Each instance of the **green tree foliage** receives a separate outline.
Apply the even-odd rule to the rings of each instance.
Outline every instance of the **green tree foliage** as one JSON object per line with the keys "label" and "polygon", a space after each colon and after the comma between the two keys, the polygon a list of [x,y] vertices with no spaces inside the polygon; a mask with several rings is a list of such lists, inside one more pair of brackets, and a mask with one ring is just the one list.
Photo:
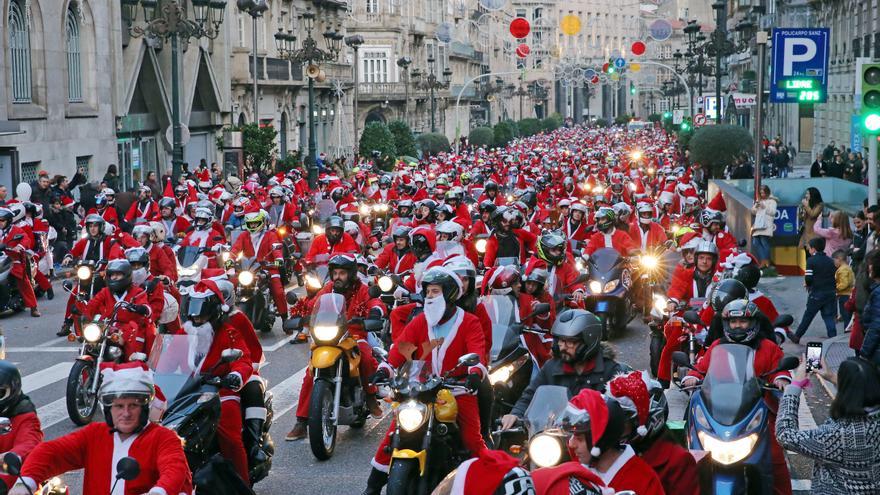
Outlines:
{"label": "green tree foliage", "polygon": [[517,125],[519,132],[519,137],[528,137],[536,134],[542,130],[541,123],[538,119],[534,118],[527,118],[519,121]]}
{"label": "green tree foliage", "polygon": [[477,127],[470,132],[468,139],[471,145],[481,147],[492,147],[495,142],[494,133],[493,129],[489,127]]}
{"label": "green tree foliage", "polygon": [[628,123],[631,119],[631,116],[627,115],[628,114],[618,115],[614,120],[615,125],[624,125]]}
{"label": "green tree foliage", "polygon": [[709,168],[713,177],[720,177],[725,167],[732,162],[735,156],[744,152],[749,153],[754,146],[752,137],[748,130],[738,125],[709,125],[698,128],[689,140],[690,158],[691,163],[698,162]]}
{"label": "green tree foliage", "polygon": [[279,157],[276,161],[275,167],[277,172],[286,172],[295,168],[302,168],[302,156],[298,150],[293,150],[288,152],[287,157]]}
{"label": "green tree foliage", "polygon": [[273,173],[272,166],[272,162],[276,152],[276,143],[277,133],[272,125],[261,127],[254,123],[241,126],[234,126],[228,127],[218,134],[217,139],[217,145],[219,149],[223,144],[222,132],[229,131],[237,131],[242,133],[244,159],[246,170],[253,171],[261,170],[266,173]]}
{"label": "green tree foliage", "polygon": [[402,155],[414,157],[417,156],[417,152],[415,138],[409,126],[404,122],[400,120],[395,120],[388,124],[388,128],[393,137],[396,148],[397,155]]}
{"label": "green tree foliage", "polygon": [[564,120],[560,113],[554,113],[549,116],[541,120],[542,129],[546,132],[549,132],[559,128],[563,125]]}
{"label": "green tree foliage", "polygon": [[609,121],[603,118],[597,118],[594,123],[596,127],[604,128],[609,126]]}
{"label": "green tree foliage", "polygon": [[450,145],[448,138],[444,134],[438,133],[426,133],[418,136],[417,141],[419,147],[424,155],[433,156],[443,152],[449,151]]}
{"label": "green tree foliage", "polygon": [[494,135],[495,145],[499,147],[505,146],[515,138],[515,130],[510,121],[501,121],[493,127]]}
{"label": "green tree foliage", "polygon": [[647,118],[648,121],[653,123],[660,122],[662,118],[661,114],[655,113],[651,113]]}
{"label": "green tree foliage", "polygon": [[397,150],[392,133],[385,124],[378,122],[372,122],[366,125],[362,133],[359,145],[359,155],[366,157],[371,157],[376,160],[380,167],[387,170],[389,167],[393,166],[394,160],[397,156]]}

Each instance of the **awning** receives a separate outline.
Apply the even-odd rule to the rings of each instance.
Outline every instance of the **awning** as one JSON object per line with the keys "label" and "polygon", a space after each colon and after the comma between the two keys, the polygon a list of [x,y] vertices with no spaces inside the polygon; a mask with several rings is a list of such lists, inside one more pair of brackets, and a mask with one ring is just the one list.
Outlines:
{"label": "awning", "polygon": [[19,122],[12,122],[4,120],[0,120],[0,136],[21,134],[25,133],[21,129]]}

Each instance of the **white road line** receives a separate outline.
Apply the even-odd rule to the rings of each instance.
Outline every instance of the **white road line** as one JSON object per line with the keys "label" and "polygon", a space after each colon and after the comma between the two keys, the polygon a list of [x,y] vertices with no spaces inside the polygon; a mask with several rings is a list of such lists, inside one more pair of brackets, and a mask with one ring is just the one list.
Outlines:
{"label": "white road line", "polygon": [[812,491],[812,486],[810,479],[792,479],[791,482],[791,486],[793,491]]}
{"label": "white road line", "polygon": [[66,399],[64,397],[44,406],[38,408],[37,413],[44,431],[66,419],[68,419],[68,415],[66,407]]}
{"label": "white road line", "polygon": [[64,337],[59,337],[43,343],[35,345],[37,346],[35,347],[49,347],[62,342],[68,342],[68,338],[66,336]]}
{"label": "white road line", "polygon": [[25,393],[29,393],[56,382],[67,377],[73,364],[72,362],[63,362],[55,365],[35,373],[22,377],[22,388]]}
{"label": "white road line", "polygon": [[274,396],[273,403],[273,407],[275,407],[274,416],[274,423],[285,414],[289,412],[296,407],[302,385],[302,381],[308,368],[304,367],[293,375],[274,386],[270,390]]}
{"label": "white road line", "polygon": [[6,350],[7,353],[58,353],[67,352],[78,353],[80,348],[75,347],[8,347]]}
{"label": "white road line", "polygon": [[294,338],[294,334],[289,336],[286,336],[277,342],[269,346],[263,348],[264,352],[272,352],[276,351],[282,347],[290,342]]}

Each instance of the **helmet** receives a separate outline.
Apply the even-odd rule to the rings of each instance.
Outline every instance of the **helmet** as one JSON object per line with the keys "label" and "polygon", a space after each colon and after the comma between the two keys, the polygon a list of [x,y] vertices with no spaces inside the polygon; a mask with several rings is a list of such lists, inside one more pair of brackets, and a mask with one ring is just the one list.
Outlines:
{"label": "helmet", "polygon": [[712,223],[718,223],[723,225],[724,221],[724,217],[723,213],[717,211],[711,210],[703,210],[700,214],[700,223],[704,228],[708,228]]}
{"label": "helmet", "polygon": [[491,200],[487,199],[482,201],[479,205],[479,213],[487,212],[491,214],[491,213],[495,211],[496,207],[495,203]]}
{"label": "helmet", "polygon": [[744,299],[748,297],[748,292],[745,286],[739,281],[735,279],[725,279],[713,285],[709,295],[710,305],[716,313],[720,313],[729,303],[735,300]]}
{"label": "helmet", "polygon": [[97,214],[91,214],[86,217],[85,222],[86,230],[93,224],[98,225],[99,229],[99,236],[103,235],[105,223],[106,223],[102,216]]}
{"label": "helmet", "polygon": [[172,208],[172,212],[176,206],[176,202],[173,198],[163,197],[158,201],[158,207],[160,211],[165,208]]}
{"label": "helmet", "polygon": [[709,254],[713,256],[717,260],[719,255],[717,246],[713,242],[702,240],[700,240],[695,250],[694,255],[697,256],[700,254]]}
{"label": "helmet", "polygon": [[193,223],[193,227],[197,230],[208,230],[213,219],[213,215],[210,209],[204,208],[197,208],[194,214]]}
{"label": "helmet", "polygon": [[484,288],[488,290],[488,293],[501,295],[510,293],[514,285],[520,281],[521,277],[519,269],[516,266],[510,265],[495,267],[491,272],[491,274],[487,272],[484,284]]}
{"label": "helmet", "polygon": [[[124,259],[117,259],[109,262],[106,269],[106,282],[111,292],[118,295],[123,293],[130,288],[132,281],[132,267],[128,260]],[[120,274],[122,278],[114,279],[113,274]]]}
{"label": "helmet", "polygon": [[[408,199],[403,199],[398,202],[398,213],[402,216],[408,216],[412,213],[413,205],[413,201]],[[407,209],[406,214],[402,213],[405,208]]]}
{"label": "helmet", "polygon": [[325,226],[325,230],[328,230],[332,228],[338,228],[344,230],[344,220],[340,217],[335,215],[328,218]]}
{"label": "helmet", "polygon": [[551,333],[554,337],[553,352],[555,357],[560,357],[560,353],[557,339],[561,338],[572,339],[580,339],[581,343],[578,347],[574,358],[574,362],[584,362],[596,356],[599,351],[602,334],[602,323],[593,313],[579,309],[573,309],[562,313],[558,316],[551,329]]}
{"label": "helmet", "polygon": [[0,221],[6,221],[8,227],[12,223],[14,216],[13,212],[7,208],[0,208]]}
{"label": "helmet", "polygon": [[284,199],[286,195],[285,194],[284,188],[283,188],[279,186],[275,186],[270,189],[269,194],[270,198],[279,198]]}
{"label": "helmet", "polygon": [[[552,231],[551,233],[545,234],[539,237],[538,242],[537,256],[551,265],[559,265],[564,261],[566,256],[565,249],[565,240],[562,235]],[[562,249],[562,252],[558,255],[554,255],[549,250]]]}
{"label": "helmet", "polygon": [[457,202],[461,201],[463,195],[460,188],[453,188],[446,192],[445,196],[445,200],[447,203],[452,202]]}
{"label": "helmet", "polygon": [[570,187],[574,187],[574,179],[571,177],[566,177],[563,181],[563,186],[567,189]]}
{"label": "helmet", "polygon": [[439,216],[442,212],[443,216],[443,221],[447,221],[454,216],[454,211],[451,205],[447,204],[443,204],[438,206],[434,211],[436,216]]}
{"label": "helmet", "polygon": [[265,229],[268,222],[268,215],[265,210],[262,209],[256,212],[247,213],[244,218],[244,224],[246,229],[251,233],[255,234]]}
{"label": "helmet", "polygon": [[750,291],[754,290],[761,278],[761,272],[758,266],[753,263],[741,267],[737,272],[734,279],[739,281]]}
{"label": "helmet", "polygon": [[378,183],[380,187],[383,186],[390,187],[391,183],[392,185],[392,180],[390,176],[384,175],[379,179]]}
{"label": "helmet", "polygon": [[395,239],[402,238],[409,239],[410,233],[412,230],[412,228],[408,226],[398,226],[393,230],[392,237]]}
{"label": "helmet", "polygon": [[14,215],[13,219],[13,223],[17,222],[22,219],[25,215],[25,206],[21,203],[15,203],[8,206],[8,207],[13,214]]}
{"label": "helmet", "polygon": [[330,259],[328,263],[328,273],[332,275],[333,271],[336,269],[345,269],[348,273],[348,279],[345,287],[340,287],[340,290],[348,290],[357,279],[357,275],[358,267],[356,258],[352,255],[348,254],[337,254]]}
{"label": "helmet", "polygon": [[218,295],[211,290],[196,290],[189,291],[190,300],[187,308],[186,315],[189,319],[198,318],[212,322],[218,320],[223,313],[223,307],[227,305],[226,301],[221,301]]}
{"label": "helmet", "polygon": [[137,264],[141,265],[145,268],[149,268],[149,252],[145,248],[141,247],[133,247],[125,250],[124,254],[125,256],[125,260],[129,262],[129,264]]}
{"label": "helmet", "polygon": [[7,417],[11,415],[7,411],[18,403],[22,393],[22,381],[20,371],[15,365],[8,361],[4,360],[0,360],[0,414]]}
{"label": "helmet", "polygon": [[158,243],[165,242],[167,233],[164,224],[161,222],[156,222],[154,221],[149,224],[152,230],[151,241]]}
{"label": "helmet", "polygon": [[579,201],[576,201],[571,203],[569,212],[570,216],[574,211],[578,211],[583,213],[585,216],[587,212],[587,208],[585,204]]}
{"label": "helmet", "polygon": [[[755,339],[758,333],[760,326],[758,319],[759,309],[754,303],[745,299],[740,299],[729,302],[724,308],[721,315],[724,334],[728,341],[743,344],[750,342]],[[745,319],[749,321],[747,328],[731,328],[730,323],[732,319]]]}
{"label": "helmet", "polygon": [[534,209],[537,205],[537,196],[533,191],[528,191],[522,195],[519,200],[525,204],[529,209]]}
{"label": "helmet", "polygon": [[106,196],[100,193],[96,195],[95,200],[95,204],[96,208],[100,210],[106,207],[108,203]]}
{"label": "helmet", "polygon": [[600,207],[597,211],[595,215],[596,228],[602,232],[608,232],[613,226],[616,220],[616,215],[613,209],[608,207]]}
{"label": "helmet", "polygon": [[[591,456],[598,457],[603,451],[620,446],[626,424],[627,416],[617,399],[609,396],[603,396],[597,391],[585,387],[577,396],[571,399],[565,411],[557,421],[561,422],[563,431],[574,434],[585,435],[591,447]],[[593,433],[593,429],[598,429],[597,433],[601,432],[595,440],[597,435]],[[599,417],[606,417],[607,421],[600,421]],[[600,412],[601,408],[606,410]]]}
{"label": "helmet", "polygon": [[187,196],[189,192],[188,186],[180,184],[182,185],[180,185],[176,186],[174,190],[175,196],[179,197],[182,196]]}
{"label": "helmet", "polygon": [[435,230],[438,235],[443,234],[448,236],[447,240],[456,240],[461,241],[465,230],[463,228],[460,224],[452,221],[443,221],[437,226]]}
{"label": "helmet", "polygon": [[243,217],[247,209],[250,204],[250,200],[246,197],[242,196],[237,198],[233,202],[233,213],[238,217]]}
{"label": "helmet", "polygon": [[418,232],[414,234],[411,233],[411,240],[410,244],[413,252],[419,260],[429,257],[434,250],[431,246],[429,241],[423,232]]}
{"label": "helmet", "polygon": [[344,232],[348,233],[352,238],[356,239],[361,232],[357,222],[353,221],[345,220],[343,225],[344,229]]}
{"label": "helmet", "polygon": [[223,296],[224,303],[231,308],[235,303],[235,287],[233,283],[227,279],[223,278],[221,279],[213,279]]}
{"label": "helmet", "polygon": [[[437,208],[437,203],[430,199],[426,199],[419,201],[416,205],[416,218],[429,222],[433,222],[435,218],[435,212]],[[421,215],[420,211],[422,207],[426,207],[429,211],[426,215]]]}
{"label": "helmet", "polygon": [[629,205],[624,202],[619,202],[614,204],[612,208],[619,219],[626,217],[632,213],[632,209]]}
{"label": "helmet", "polygon": [[531,271],[525,278],[525,282],[532,282],[537,284],[539,288],[538,292],[542,291],[549,277],[549,273],[545,270],[540,268],[536,268]]}
{"label": "helmet", "polygon": [[429,269],[423,274],[421,282],[422,290],[422,295],[427,294],[427,285],[439,285],[442,289],[444,299],[448,305],[454,304],[461,295],[461,283],[450,270],[439,267],[434,267]]}
{"label": "helmet", "polygon": [[108,368],[101,372],[102,379],[100,388],[98,392],[98,397],[103,407],[105,420],[110,427],[114,428],[110,409],[114,400],[121,398],[130,398],[137,399],[141,407],[140,423],[136,431],[143,429],[147,424],[149,417],[149,407],[155,393],[152,371],[142,368],[142,363],[133,363],[129,365],[124,365],[119,369]]}
{"label": "helmet", "polygon": [[484,186],[484,190],[485,192],[492,191],[498,192],[498,185],[493,181],[490,180],[486,182]]}
{"label": "helmet", "polygon": [[[28,202],[23,202],[25,212],[33,218],[38,217],[38,205],[34,203]],[[43,207],[40,207],[40,213]]]}
{"label": "helmet", "polygon": [[148,240],[146,246],[149,246],[149,244],[152,240],[153,229],[151,225],[144,224],[140,224],[133,227],[132,232],[132,236],[139,241],[141,236],[147,236]]}
{"label": "helmet", "polygon": [[467,172],[463,172],[460,176],[460,178],[461,182],[465,184],[469,183],[471,179],[471,175]]}
{"label": "helmet", "polygon": [[100,194],[104,195],[106,198],[109,204],[111,204],[115,201],[116,193],[113,189],[109,188],[105,188],[101,190]]}

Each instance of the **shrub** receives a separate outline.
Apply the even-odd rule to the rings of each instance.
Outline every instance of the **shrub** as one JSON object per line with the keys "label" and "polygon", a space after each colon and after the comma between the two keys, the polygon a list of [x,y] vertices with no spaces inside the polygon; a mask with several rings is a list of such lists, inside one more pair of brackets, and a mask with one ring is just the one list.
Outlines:
{"label": "shrub", "polygon": [[388,124],[388,128],[393,137],[396,149],[396,154],[414,157],[417,156],[417,151],[415,138],[409,126],[404,122],[400,120],[395,120]]}
{"label": "shrub", "polygon": [[492,147],[495,141],[494,132],[492,128],[486,127],[477,127],[471,131],[468,137],[469,143],[474,146],[481,147]]}
{"label": "shrub", "polygon": [[603,118],[599,118],[594,121],[595,126],[597,127],[604,128],[609,126],[609,121]]}
{"label": "shrub", "polygon": [[418,136],[417,140],[418,146],[424,155],[431,156],[436,155],[440,153],[449,151],[450,145],[448,138],[444,134],[436,133],[426,133]]}
{"label": "shrub", "polygon": [[509,121],[502,121],[495,125],[493,130],[494,136],[495,146],[500,147],[506,146],[509,142],[513,140],[515,136],[515,130]]}
{"label": "shrub", "polygon": [[541,131],[541,124],[539,120],[535,118],[527,118],[519,121],[517,125],[519,132],[519,137],[526,137],[534,135]]}
{"label": "shrub", "polygon": [[708,125],[697,129],[689,140],[690,158],[691,163],[697,162],[701,163],[708,168],[713,177],[721,177],[725,167],[732,162],[735,156],[744,152],[749,153],[754,146],[752,137],[748,130],[738,125]]}
{"label": "shrub", "polygon": [[655,113],[651,113],[647,118],[648,121],[653,123],[660,122],[662,118],[661,114]]}
{"label": "shrub", "polygon": [[[366,125],[362,133],[359,145],[359,154],[364,157],[373,158],[381,168],[385,169],[393,165],[394,159],[397,155],[397,150],[392,133],[385,124],[378,122],[372,122]],[[379,156],[375,156],[374,152],[378,152]]]}

